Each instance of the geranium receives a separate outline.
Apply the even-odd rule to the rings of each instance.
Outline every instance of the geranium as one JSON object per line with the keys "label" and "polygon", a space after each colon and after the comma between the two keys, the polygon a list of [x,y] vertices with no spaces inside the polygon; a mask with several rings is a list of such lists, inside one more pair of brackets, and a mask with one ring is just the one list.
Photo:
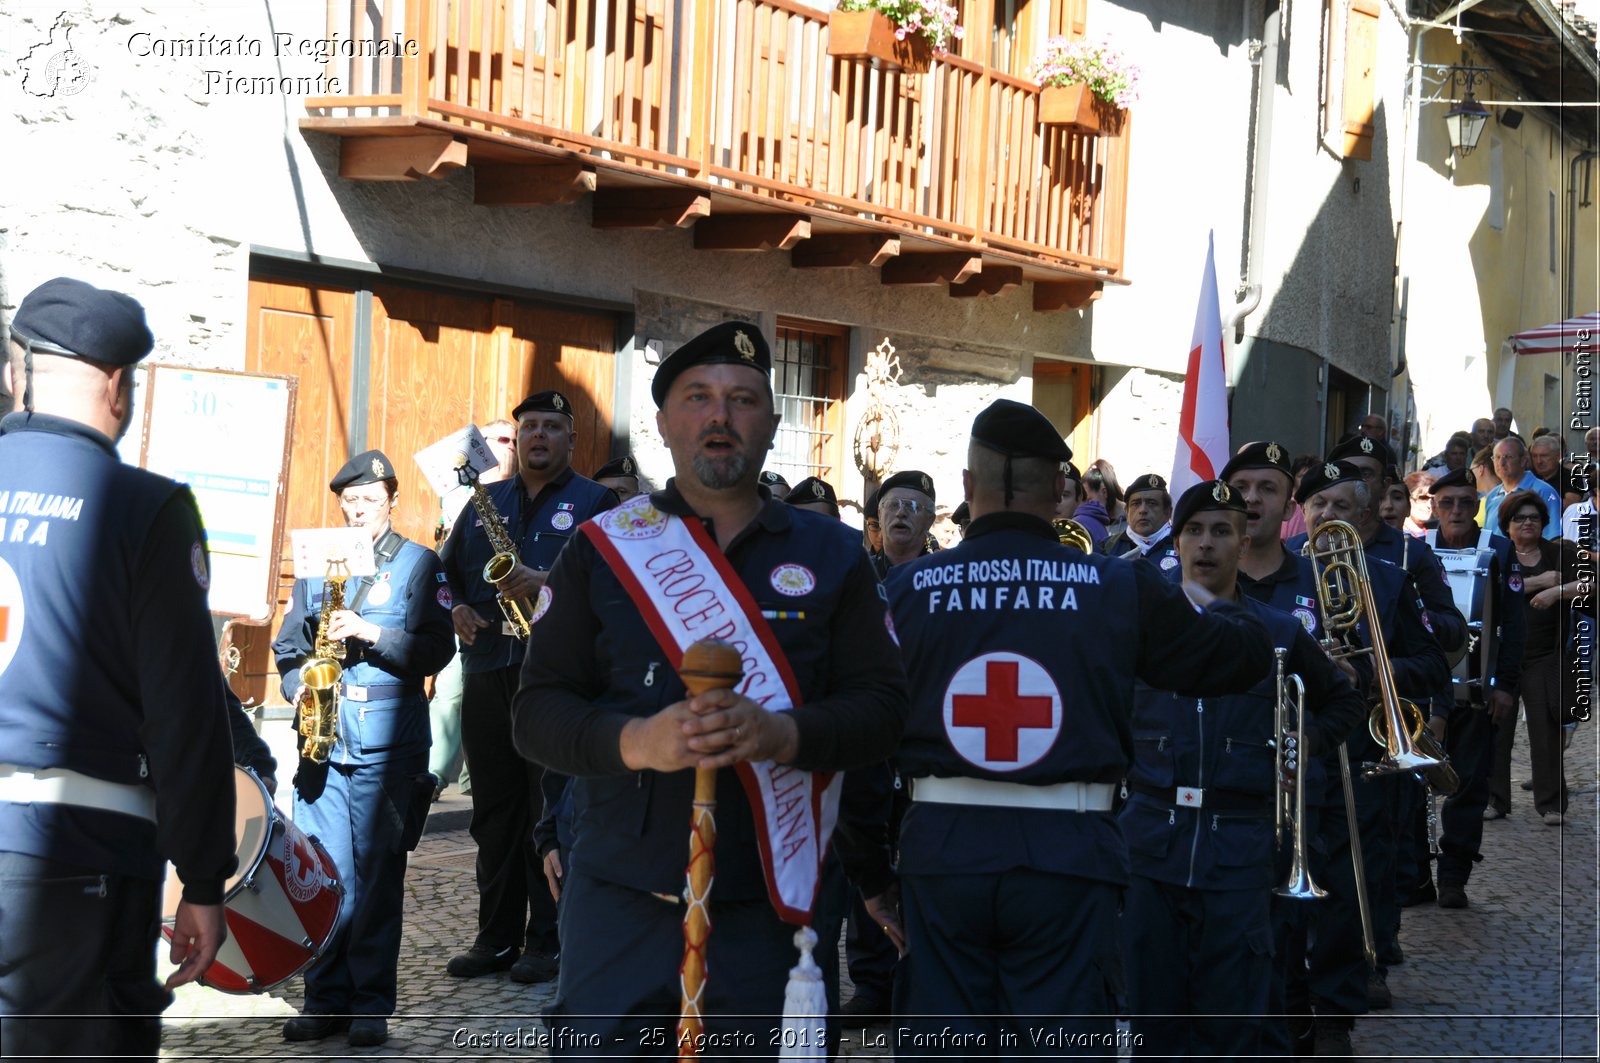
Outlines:
{"label": "geranium", "polygon": [[1094,42],[1057,36],[1049,39],[1030,68],[1030,73],[1041,86],[1063,87],[1074,84],[1083,84],[1102,100],[1119,108],[1128,108],[1137,102],[1140,70],[1106,40]]}
{"label": "geranium", "polygon": [[895,37],[903,41],[911,34],[926,36],[932,43],[934,54],[941,57],[947,55],[950,41],[964,38],[964,29],[958,23],[959,11],[956,7],[936,0],[839,0],[838,9],[846,11],[877,10],[897,26]]}

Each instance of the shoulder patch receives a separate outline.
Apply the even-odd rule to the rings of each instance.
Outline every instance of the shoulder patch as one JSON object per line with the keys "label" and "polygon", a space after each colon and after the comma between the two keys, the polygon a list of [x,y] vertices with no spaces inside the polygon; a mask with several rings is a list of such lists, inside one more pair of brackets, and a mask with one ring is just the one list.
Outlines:
{"label": "shoulder patch", "polygon": [[191,569],[197,584],[203,591],[208,591],[210,583],[206,552],[204,547],[198,540],[191,545],[190,555]]}

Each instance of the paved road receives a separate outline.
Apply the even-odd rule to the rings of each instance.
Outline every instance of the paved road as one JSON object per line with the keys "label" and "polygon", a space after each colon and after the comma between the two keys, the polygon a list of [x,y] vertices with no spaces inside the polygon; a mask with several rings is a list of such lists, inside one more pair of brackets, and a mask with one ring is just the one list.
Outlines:
{"label": "paved road", "polygon": [[[1511,818],[1486,824],[1485,861],[1473,875],[1468,911],[1408,908],[1401,936],[1407,962],[1389,975],[1396,1008],[1358,1022],[1354,1044],[1366,1057],[1411,1060],[1596,1058],[1596,859],[1596,727],[1588,725],[1568,753],[1567,771],[1574,788],[1570,818],[1564,828],[1545,827],[1533,813],[1530,795],[1517,789]],[[284,1044],[277,1033],[285,1017],[295,1013],[302,992],[298,979],[267,995],[233,998],[199,987],[185,987],[167,1016],[162,1059],[537,1058],[545,1056],[539,1013],[552,999],[553,985],[519,986],[501,974],[467,982],[448,978],[442,968],[449,955],[469,944],[475,920],[473,847],[464,827],[464,799],[441,802],[408,871],[405,936],[399,974],[401,996],[387,1046],[353,1051],[336,1038],[309,1046]],[[859,1058],[882,1058],[883,1048],[863,1048],[856,1028],[847,1054]],[[1527,750],[1519,735],[1513,778],[1527,779]],[[884,1026],[867,1033],[889,1034]]]}

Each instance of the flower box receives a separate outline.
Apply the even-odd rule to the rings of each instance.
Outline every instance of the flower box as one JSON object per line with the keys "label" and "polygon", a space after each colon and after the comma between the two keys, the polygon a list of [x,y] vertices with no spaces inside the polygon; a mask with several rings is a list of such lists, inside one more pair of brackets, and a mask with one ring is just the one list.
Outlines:
{"label": "flower box", "polygon": [[917,33],[908,33],[903,40],[896,37],[896,26],[888,17],[876,10],[844,11],[835,9],[829,13],[829,55],[841,58],[871,61],[874,66],[890,70],[897,69],[909,74],[920,74],[927,71],[932,62],[933,44],[927,37]]}
{"label": "flower box", "polygon": [[1083,84],[1073,84],[1065,86],[1047,86],[1041,89],[1039,108],[1039,120],[1043,125],[1073,128],[1085,134],[1115,133],[1120,127],[1124,111],[1106,103]]}

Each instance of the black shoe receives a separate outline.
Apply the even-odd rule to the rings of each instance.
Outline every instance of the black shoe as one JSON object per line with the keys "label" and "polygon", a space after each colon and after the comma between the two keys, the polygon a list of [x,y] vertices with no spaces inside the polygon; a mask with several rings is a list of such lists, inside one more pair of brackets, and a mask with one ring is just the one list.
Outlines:
{"label": "black shoe", "polygon": [[890,1011],[887,999],[880,993],[870,990],[857,989],[853,997],[839,1009],[842,1017],[855,1019],[874,1018],[887,1016]]}
{"label": "black shoe", "polygon": [[1437,906],[1441,908],[1454,909],[1465,909],[1469,907],[1469,902],[1463,886],[1441,884],[1438,888]]}
{"label": "black shoe", "polygon": [[[1410,907],[1432,902],[1437,898],[1437,892],[1433,882],[1429,880],[1409,893],[1401,902],[1401,908]],[[1401,961],[1384,961],[1392,965]]]}
{"label": "black shoe", "polygon": [[305,1042],[323,1039],[346,1029],[350,1024],[350,1020],[344,1017],[324,1014],[307,1013],[295,1016],[286,1021],[281,1031],[283,1040],[291,1042]]}
{"label": "black shoe", "polygon": [[1315,1024],[1315,1056],[1349,1057],[1354,1055],[1351,1041],[1349,1019],[1324,1019],[1318,1018]]}
{"label": "black shoe", "polygon": [[1386,976],[1375,970],[1368,973],[1366,992],[1369,1009],[1384,1010],[1392,1008],[1393,1004],[1392,993],[1387,985]]}
{"label": "black shoe", "polygon": [[1405,962],[1403,950],[1397,941],[1388,943],[1378,950],[1378,960],[1384,967],[1402,966]]}
{"label": "black shoe", "polygon": [[384,1045],[388,1038],[387,1022],[383,1016],[359,1016],[351,1020],[347,1039],[350,1046],[361,1047]]}
{"label": "black shoe", "polygon": [[1520,787],[1522,791],[1532,791],[1533,787],[1533,782],[1530,780],[1521,782]]}
{"label": "black shoe", "polygon": [[447,973],[452,976],[462,978],[474,978],[491,973],[509,969],[517,959],[518,953],[514,947],[508,946],[500,950],[493,950],[475,945],[468,952],[454,956],[447,962]]}
{"label": "black shoe", "polygon": [[523,984],[536,984],[553,980],[559,975],[559,954],[552,950],[530,949],[524,952],[509,968],[509,975],[513,981]]}

